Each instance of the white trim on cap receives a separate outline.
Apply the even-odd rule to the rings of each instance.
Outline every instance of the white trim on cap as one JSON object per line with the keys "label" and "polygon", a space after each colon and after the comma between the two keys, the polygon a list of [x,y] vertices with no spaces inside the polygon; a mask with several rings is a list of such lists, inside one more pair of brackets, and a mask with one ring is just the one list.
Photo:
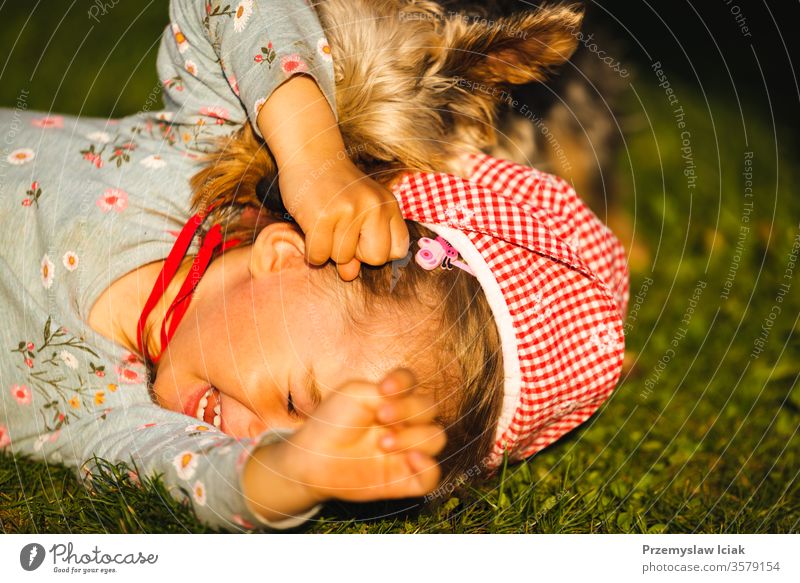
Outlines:
{"label": "white trim on cap", "polygon": [[449,226],[440,224],[422,223],[426,227],[443,237],[456,249],[474,272],[483,289],[495,319],[501,342],[504,367],[504,394],[501,411],[495,434],[495,441],[501,437],[509,426],[517,408],[521,389],[521,372],[515,331],[512,318],[503,294],[491,270],[481,254],[466,234]]}

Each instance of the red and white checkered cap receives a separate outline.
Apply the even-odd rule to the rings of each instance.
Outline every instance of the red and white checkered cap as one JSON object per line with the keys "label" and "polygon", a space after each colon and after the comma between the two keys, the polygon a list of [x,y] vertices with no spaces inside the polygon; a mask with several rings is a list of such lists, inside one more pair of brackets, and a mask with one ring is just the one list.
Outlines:
{"label": "red and white checkered cap", "polygon": [[506,449],[512,461],[526,458],[550,444],[589,418],[612,392],[620,375],[624,349],[623,323],[630,291],[625,250],[611,232],[577,196],[566,181],[537,170],[481,154],[468,157],[472,167],[469,181],[443,173],[410,173],[392,187],[404,218],[419,222],[447,240],[475,273],[490,304],[501,339],[505,381],[503,405],[496,429],[495,445],[486,465],[491,469],[499,467]]}

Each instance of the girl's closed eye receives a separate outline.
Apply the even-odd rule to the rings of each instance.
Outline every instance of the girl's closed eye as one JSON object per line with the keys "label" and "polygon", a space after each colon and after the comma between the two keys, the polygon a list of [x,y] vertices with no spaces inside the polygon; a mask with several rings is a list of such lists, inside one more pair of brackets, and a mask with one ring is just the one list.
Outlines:
{"label": "girl's closed eye", "polygon": [[295,407],[291,390],[289,390],[287,397],[287,410],[290,416],[300,419],[300,414]]}

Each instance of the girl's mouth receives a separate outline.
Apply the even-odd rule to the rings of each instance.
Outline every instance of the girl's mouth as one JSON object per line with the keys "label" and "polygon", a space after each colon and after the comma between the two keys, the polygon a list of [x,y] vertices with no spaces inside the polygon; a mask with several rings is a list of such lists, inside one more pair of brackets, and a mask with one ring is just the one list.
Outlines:
{"label": "girl's mouth", "polygon": [[199,401],[195,416],[199,419],[215,426],[216,428],[221,429],[221,400],[219,390],[212,386],[203,395]]}

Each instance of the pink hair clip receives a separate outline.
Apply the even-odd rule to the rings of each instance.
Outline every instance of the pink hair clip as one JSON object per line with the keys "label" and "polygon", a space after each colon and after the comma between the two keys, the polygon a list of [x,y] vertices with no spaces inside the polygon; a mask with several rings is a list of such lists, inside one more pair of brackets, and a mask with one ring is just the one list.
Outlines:
{"label": "pink hair clip", "polygon": [[418,243],[420,248],[415,255],[415,260],[418,265],[427,270],[431,270],[441,267],[445,269],[450,269],[457,267],[473,275],[475,275],[472,269],[464,262],[458,259],[458,251],[447,241],[442,236],[437,236],[435,240],[425,237],[419,238]]}

